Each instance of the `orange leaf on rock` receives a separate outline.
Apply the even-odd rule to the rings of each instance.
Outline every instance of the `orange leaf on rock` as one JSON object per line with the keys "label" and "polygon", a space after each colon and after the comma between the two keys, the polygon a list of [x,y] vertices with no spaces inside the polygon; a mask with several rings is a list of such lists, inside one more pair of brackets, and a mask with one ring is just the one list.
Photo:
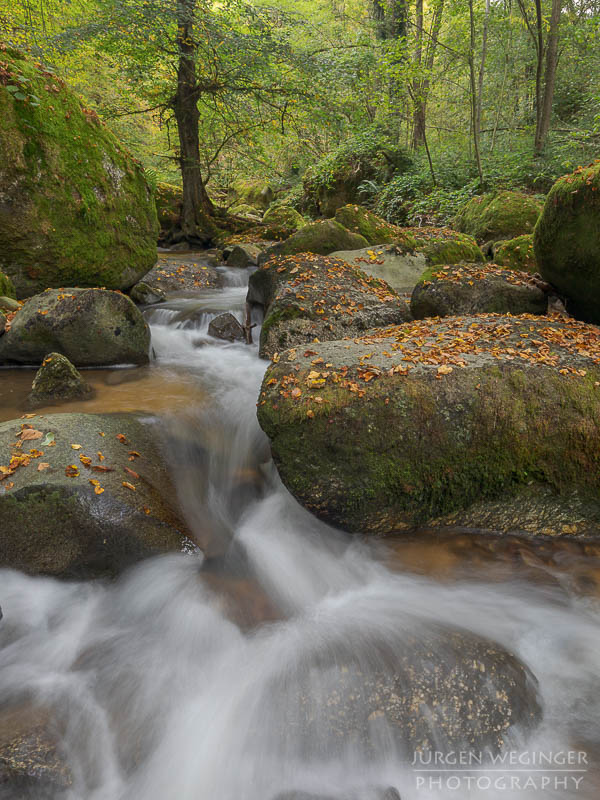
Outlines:
{"label": "orange leaf on rock", "polygon": [[125,435],[121,434],[117,434],[116,437],[120,442],[124,444],[127,443],[127,439],[126,439]]}
{"label": "orange leaf on rock", "polygon": [[65,475],[68,477],[78,477],[80,473],[76,465],[70,465],[66,467],[65,471]]}
{"label": "orange leaf on rock", "polygon": [[122,481],[122,486],[130,490],[135,491],[136,491],[136,487],[132,484],[128,482],[124,481],[123,483]]}
{"label": "orange leaf on rock", "polygon": [[49,468],[50,466],[50,464],[46,462],[40,462],[38,465],[37,470],[41,472]]}
{"label": "orange leaf on rock", "polygon": [[114,468],[106,467],[108,466],[98,465],[93,465],[91,468],[93,471],[105,473],[115,471]]}
{"label": "orange leaf on rock", "polygon": [[125,472],[135,479],[139,479],[140,475],[131,469],[126,467],[124,469]]}
{"label": "orange leaf on rock", "polygon": [[42,438],[43,435],[41,431],[36,430],[32,428],[26,428],[21,431],[19,435],[22,441],[36,440]]}

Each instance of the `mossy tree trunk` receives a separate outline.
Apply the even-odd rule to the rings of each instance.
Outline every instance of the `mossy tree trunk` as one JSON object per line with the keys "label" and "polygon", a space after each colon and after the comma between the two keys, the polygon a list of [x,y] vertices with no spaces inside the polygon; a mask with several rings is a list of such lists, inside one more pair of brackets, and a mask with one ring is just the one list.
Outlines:
{"label": "mossy tree trunk", "polygon": [[541,155],[550,129],[558,60],[558,39],[562,4],[562,0],[553,0],[546,50],[546,61],[543,94],[540,100],[540,105],[537,115],[537,122],[534,148],[536,155]]}
{"label": "mossy tree trunk", "polygon": [[194,38],[194,22],[197,0],[177,0],[177,47],[179,56],[177,78],[177,90],[173,105],[174,112],[177,124],[180,147],[180,164],[183,188],[183,204],[181,226],[186,239],[195,243],[208,244],[214,237],[215,227],[211,217],[214,212],[214,207],[207,193],[202,174],[200,160],[199,119],[198,101],[200,93],[196,71],[197,45]]}

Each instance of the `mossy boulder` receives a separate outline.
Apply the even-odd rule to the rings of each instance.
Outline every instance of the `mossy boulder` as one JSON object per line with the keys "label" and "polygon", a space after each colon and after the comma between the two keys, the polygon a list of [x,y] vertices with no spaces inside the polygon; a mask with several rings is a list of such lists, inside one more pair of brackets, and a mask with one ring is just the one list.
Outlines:
{"label": "mossy boulder", "polygon": [[420,282],[414,288],[411,298],[411,313],[415,319],[488,313],[511,314],[545,314],[548,306],[547,295],[528,274],[500,268],[493,264],[479,265],[464,264],[429,268],[423,275]]}
{"label": "mossy boulder", "polygon": [[385,282],[371,277],[341,260],[308,254],[271,259],[251,276],[248,297],[250,303],[261,304],[266,311],[260,338],[260,355],[272,357],[276,352],[292,347],[310,344],[315,340],[338,339],[357,336],[369,329],[404,321],[410,318],[406,302]]}
{"label": "mossy boulder", "polygon": [[0,567],[9,567],[31,574],[86,578],[115,574],[131,563],[154,554],[181,550],[184,544],[183,527],[171,499],[175,496],[153,422],[128,414],[56,414],[0,423]]}
{"label": "mossy boulder", "polygon": [[246,268],[250,266],[256,266],[259,258],[264,248],[258,245],[249,243],[235,245],[228,250],[226,262],[228,267],[242,268]]}
{"label": "mossy boulder", "polygon": [[143,364],[149,361],[150,331],[140,312],[131,299],[119,292],[97,289],[74,289],[50,289],[28,300],[17,313],[12,321],[11,328],[0,340],[0,363],[14,363],[40,365],[49,352],[60,352],[77,366],[106,366],[118,364]]}
{"label": "mossy boulder", "polygon": [[352,232],[362,235],[369,245],[386,244],[398,240],[402,235],[402,229],[390,224],[367,209],[358,205],[349,204],[338,209],[335,214],[335,220]]}
{"label": "mossy boulder", "polygon": [[0,59],[0,269],[12,278],[18,297],[31,296],[48,287],[71,286],[103,286],[114,289],[127,289],[146,273],[155,261],[158,227],[154,199],[141,167],[123,148],[93,112],[83,107],[79,99],[53,72],[33,63],[13,50],[2,50]]}
{"label": "mossy boulder", "polygon": [[405,236],[410,236],[414,238],[416,251],[422,253],[430,266],[455,264],[463,262],[484,262],[484,255],[473,236],[455,231],[447,227],[439,228],[429,226],[420,228],[407,228],[401,229]]}
{"label": "mossy boulder", "polygon": [[374,535],[412,529],[424,524],[536,535],[595,537],[600,536],[600,330],[594,326],[559,317],[481,315],[414,322],[378,331],[357,340],[313,343],[309,354],[288,351],[267,370],[259,399],[258,419],[271,441],[273,456],[284,484],[301,503],[320,518],[347,531]]}
{"label": "mossy boulder", "polygon": [[532,233],[543,207],[543,198],[515,191],[504,190],[473,197],[463,207],[454,219],[454,225],[459,231],[469,234],[481,243],[514,238],[520,235]]}
{"label": "mossy boulder", "polygon": [[237,204],[230,208],[230,212],[235,215],[244,216],[260,219],[263,213],[256,208],[248,204],[243,203],[241,204]]}
{"label": "mossy boulder", "polygon": [[28,399],[31,406],[42,405],[58,401],[62,401],[85,398],[93,391],[71,362],[63,354],[52,352],[44,360],[34,379],[31,392]]}
{"label": "mossy boulder", "polygon": [[300,253],[312,253],[322,255],[328,255],[335,251],[344,250],[354,250],[367,247],[367,240],[359,234],[353,233],[334,220],[328,219],[312,222],[305,226],[284,241],[274,246],[265,252],[263,259],[265,260],[274,255],[294,255]]}
{"label": "mossy boulder", "polygon": [[269,689],[275,710],[272,726],[272,748],[276,753],[280,736],[286,741],[292,731],[307,759],[318,759],[325,751],[340,757],[350,751],[367,758],[379,756],[383,741],[389,747],[393,743],[400,758],[412,759],[415,753],[428,754],[433,748],[445,752],[500,752],[512,743],[517,730],[522,736],[534,729],[542,717],[537,680],[530,670],[514,655],[497,643],[458,628],[446,627],[405,613],[401,627],[384,606],[377,626],[360,625],[360,636],[351,636],[353,628],[327,629],[326,642],[319,636],[317,645],[306,647],[299,658],[283,662]]}
{"label": "mossy boulder", "polygon": [[11,297],[0,296],[0,308],[3,312],[10,313],[18,310],[21,306],[20,302],[16,300]]}
{"label": "mossy boulder", "polygon": [[567,298],[567,308],[574,315],[591,322],[600,322],[600,160],[587,167],[578,169],[574,172],[559,179],[550,191],[541,216],[534,232],[534,242],[535,254],[542,276]]}
{"label": "mossy boulder", "polygon": [[274,198],[274,191],[268,181],[261,179],[237,179],[230,184],[229,191],[229,195],[230,199],[237,201],[237,205],[245,204],[257,209],[267,209]]}
{"label": "mossy boulder", "polygon": [[168,254],[161,254],[157,263],[131,291],[132,296],[138,303],[142,297],[150,297],[150,293],[156,293],[156,303],[168,295],[179,294],[195,294],[205,289],[220,287],[222,282],[219,273],[209,261],[204,256],[191,254],[182,255]]}
{"label": "mossy boulder", "polygon": [[292,231],[299,230],[307,224],[305,220],[296,209],[289,206],[277,205],[269,208],[265,213],[263,217],[263,223],[271,226],[289,229]]}
{"label": "mossy boulder", "polygon": [[177,186],[163,182],[159,182],[156,187],[155,196],[158,220],[160,227],[160,238],[165,238],[171,230],[180,225],[183,205],[183,192],[181,188]]}
{"label": "mossy boulder", "polygon": [[533,274],[538,273],[538,266],[535,256],[533,238],[533,234],[527,234],[512,239],[500,242],[494,249],[494,262],[500,266],[510,269]]}
{"label": "mossy boulder", "polygon": [[14,286],[12,281],[10,277],[1,272],[0,273],[0,297],[5,297],[9,298],[16,299],[16,295]]}

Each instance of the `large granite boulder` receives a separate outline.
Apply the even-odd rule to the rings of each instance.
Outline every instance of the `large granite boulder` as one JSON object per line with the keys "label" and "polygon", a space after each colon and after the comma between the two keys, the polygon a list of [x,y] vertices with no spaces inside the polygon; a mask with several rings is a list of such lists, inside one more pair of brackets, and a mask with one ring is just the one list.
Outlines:
{"label": "large granite boulder", "polygon": [[266,311],[260,338],[260,355],[270,357],[286,348],[306,345],[319,341],[359,336],[369,329],[405,321],[410,317],[406,302],[385,282],[371,277],[341,260],[306,253],[301,255],[271,259],[250,277],[248,300],[251,304],[261,304]]}
{"label": "large granite boulder", "polygon": [[265,375],[258,407],[259,422],[271,440],[272,454],[284,484],[305,507],[324,520],[353,533],[390,533],[424,525],[460,526],[504,532],[592,537],[600,536],[600,477],[596,467],[600,441],[600,329],[560,317],[482,315],[415,322],[380,330],[356,340],[314,343],[306,353],[300,349],[281,354]]}
{"label": "large granite boulder", "polygon": [[339,250],[353,250],[367,247],[367,240],[359,234],[353,233],[334,220],[328,219],[310,223],[302,228],[285,240],[267,250],[260,260],[264,261],[276,255],[294,255],[300,253],[310,253],[326,255]]}
{"label": "large granite boulder", "polygon": [[31,296],[48,287],[73,286],[102,286],[114,289],[127,289],[146,273],[155,261],[158,227],[154,199],[140,164],[126,152],[93,111],[84,108],[80,100],[56,74],[34,64],[17,50],[0,50],[0,269],[12,277],[19,298]]}
{"label": "large granite boulder", "polygon": [[181,550],[185,544],[184,527],[172,502],[175,495],[152,422],[129,414],[56,414],[0,423],[0,567],[10,567],[32,574],[85,578],[115,574],[131,563],[154,554]]}
{"label": "large granite boulder", "polygon": [[493,264],[461,264],[452,266],[435,267],[425,272],[413,291],[411,298],[411,313],[415,319],[488,313],[513,314],[545,314],[548,307],[547,295],[529,274],[500,268]]}
{"label": "large granite boulder", "polygon": [[15,315],[10,330],[0,340],[0,363],[41,364],[49,352],[60,352],[78,367],[147,363],[149,359],[150,331],[141,314],[131,299],[119,292],[96,289],[50,289],[29,299]]}
{"label": "large granite boulder", "polygon": [[600,160],[585,168],[581,167],[574,172],[559,179],[550,191],[534,233],[535,256],[542,276],[567,298],[567,309],[576,316],[591,322],[600,323]]}

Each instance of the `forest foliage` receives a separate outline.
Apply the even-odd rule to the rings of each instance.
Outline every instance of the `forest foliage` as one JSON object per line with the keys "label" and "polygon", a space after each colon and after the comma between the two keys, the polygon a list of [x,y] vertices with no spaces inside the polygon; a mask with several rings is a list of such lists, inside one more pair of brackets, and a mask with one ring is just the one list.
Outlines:
{"label": "forest foliage", "polygon": [[367,169],[356,187],[362,201],[396,223],[446,222],[464,200],[488,187],[521,188],[542,194],[558,176],[597,156],[600,149],[600,0],[267,0],[253,3],[240,0],[67,0],[0,0],[0,39],[7,45],[21,47],[65,78],[143,163],[152,180],[181,183],[182,143],[181,67],[191,63],[193,73],[187,84],[197,112],[199,173],[210,198],[221,203],[234,179],[259,177],[288,192],[288,199],[298,206],[311,188],[334,181],[337,169],[358,176],[366,157],[375,159],[373,169]]}

